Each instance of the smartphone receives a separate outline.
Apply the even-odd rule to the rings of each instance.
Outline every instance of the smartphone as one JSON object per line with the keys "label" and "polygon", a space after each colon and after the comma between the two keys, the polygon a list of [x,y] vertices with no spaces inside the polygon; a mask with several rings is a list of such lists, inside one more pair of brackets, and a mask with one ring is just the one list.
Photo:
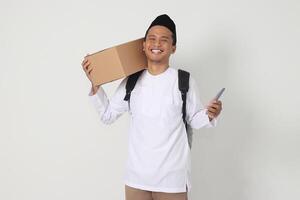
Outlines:
{"label": "smartphone", "polygon": [[219,100],[219,99],[222,95],[225,89],[226,88],[222,88],[217,94],[213,100]]}

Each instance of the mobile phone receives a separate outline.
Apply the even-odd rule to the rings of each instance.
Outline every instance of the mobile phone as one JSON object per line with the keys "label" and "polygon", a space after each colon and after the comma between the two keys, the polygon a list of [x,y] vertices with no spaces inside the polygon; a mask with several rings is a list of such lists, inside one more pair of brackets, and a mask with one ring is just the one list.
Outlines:
{"label": "mobile phone", "polygon": [[222,88],[217,94],[214,99],[215,100],[219,100],[219,99],[222,95],[225,90],[225,88]]}

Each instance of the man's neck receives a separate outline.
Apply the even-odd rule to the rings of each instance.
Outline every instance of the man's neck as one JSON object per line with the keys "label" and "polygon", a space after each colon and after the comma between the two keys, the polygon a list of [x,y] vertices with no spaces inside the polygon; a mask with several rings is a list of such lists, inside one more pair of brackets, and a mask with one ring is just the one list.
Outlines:
{"label": "man's neck", "polygon": [[167,63],[155,63],[148,61],[148,65],[147,70],[148,70],[150,74],[155,75],[161,74],[162,73],[167,70],[167,69],[169,66],[169,64]]}

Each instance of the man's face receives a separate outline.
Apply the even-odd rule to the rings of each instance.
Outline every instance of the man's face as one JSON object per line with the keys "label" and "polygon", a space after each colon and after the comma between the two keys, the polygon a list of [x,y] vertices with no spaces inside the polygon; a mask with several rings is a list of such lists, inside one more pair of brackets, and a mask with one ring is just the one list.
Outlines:
{"label": "man's face", "polygon": [[170,55],[175,52],[176,48],[176,46],[172,44],[173,40],[172,37],[172,33],[167,27],[157,25],[150,28],[143,44],[144,50],[147,57],[150,61],[158,63],[168,63]]}

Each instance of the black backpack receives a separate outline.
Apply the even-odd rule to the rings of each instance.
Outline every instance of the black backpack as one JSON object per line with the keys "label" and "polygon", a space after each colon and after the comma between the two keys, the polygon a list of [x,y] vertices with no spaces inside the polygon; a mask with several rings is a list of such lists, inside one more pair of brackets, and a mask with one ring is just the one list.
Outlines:
{"label": "black backpack", "polygon": [[[178,70],[178,87],[181,93],[183,103],[182,107],[182,111],[183,115],[182,116],[186,129],[188,140],[189,146],[191,149],[192,141],[192,133],[193,135],[192,129],[186,121],[186,99],[187,93],[189,89],[189,81],[190,73],[186,71],[179,69]],[[144,70],[142,70],[130,75],[126,83],[126,94],[124,100],[127,101],[128,101],[129,108],[130,110],[130,98],[131,92],[134,88],[138,79]]]}

